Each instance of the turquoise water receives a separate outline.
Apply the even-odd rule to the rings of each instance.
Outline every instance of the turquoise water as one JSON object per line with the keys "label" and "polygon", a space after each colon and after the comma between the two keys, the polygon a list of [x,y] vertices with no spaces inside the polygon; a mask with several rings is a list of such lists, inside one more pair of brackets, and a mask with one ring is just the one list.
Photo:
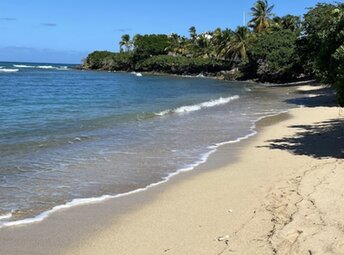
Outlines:
{"label": "turquoise water", "polygon": [[182,169],[191,169],[204,160],[219,144],[252,134],[252,126],[258,118],[279,112],[287,108],[280,94],[248,84],[220,81],[208,79],[165,76],[138,76],[134,74],[84,71],[72,70],[70,65],[14,63],[0,63],[0,225],[36,216],[58,205],[64,204],[77,198],[89,198],[126,193],[166,179]]}

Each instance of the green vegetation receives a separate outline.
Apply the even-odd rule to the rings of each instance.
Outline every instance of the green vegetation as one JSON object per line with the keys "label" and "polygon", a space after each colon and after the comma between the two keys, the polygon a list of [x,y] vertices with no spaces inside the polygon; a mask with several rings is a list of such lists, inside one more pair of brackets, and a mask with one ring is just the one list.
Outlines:
{"label": "green vegetation", "polygon": [[130,71],[132,68],[132,54],[122,52],[120,53],[115,53],[107,51],[96,51],[90,54],[89,54],[85,61],[84,60],[83,68],[88,69],[95,70],[124,71]]}
{"label": "green vegetation", "polygon": [[263,34],[257,38],[257,39],[250,49],[250,64],[255,66],[256,70],[256,74],[261,81],[271,81],[276,82],[290,80],[294,79],[297,74],[299,74],[302,69],[300,66],[300,61],[296,47],[297,35],[290,30],[283,29]]}
{"label": "green vegetation", "polygon": [[120,52],[124,52],[123,47],[125,47],[126,52],[129,52],[131,49],[133,45],[131,40],[130,39],[130,35],[126,34],[124,34],[125,35],[122,35],[120,43],[119,41],[120,48]]}
{"label": "green vegetation", "polygon": [[303,18],[291,15],[280,17],[273,13],[274,6],[268,4],[267,0],[258,0],[251,9],[251,19],[247,26],[241,26],[234,30],[217,28],[213,31],[198,33],[195,26],[190,27],[188,36],[182,36],[174,33],[170,35],[159,34],[141,35],[136,35],[132,38],[127,34],[123,35],[119,44],[120,52],[97,51],[90,54],[82,65],[84,69],[106,70],[160,72],[176,74],[201,74],[233,79],[252,79],[264,82],[287,82],[303,78],[313,78],[336,87],[338,102],[344,107],[344,3],[324,4],[318,4],[307,12]]}
{"label": "green vegetation", "polygon": [[258,0],[255,5],[251,9],[252,20],[249,22],[249,26],[252,27],[257,34],[261,33],[269,29],[273,24],[271,20],[272,15],[273,17],[272,10],[274,6],[275,5],[269,6],[267,0]]}
{"label": "green vegetation", "polygon": [[344,3],[339,3],[337,4],[318,4],[307,13],[304,17],[303,28],[304,26],[304,33],[303,37],[300,41],[300,54],[305,61],[305,67],[306,71],[315,76],[319,81],[330,84],[335,84],[337,91],[337,95],[338,101],[341,106],[344,106],[344,24]]}
{"label": "green vegetation", "polygon": [[221,72],[224,68],[227,69],[231,67],[225,65],[230,62],[200,57],[194,58],[190,58],[183,56],[176,56],[160,55],[156,55],[158,56],[153,56],[142,61],[137,64],[136,69],[139,71],[152,71],[168,73],[175,74],[189,74],[210,73]]}
{"label": "green vegetation", "polygon": [[170,38],[166,35],[160,34],[158,35],[152,34],[150,35],[136,35],[133,42],[134,46],[134,53],[135,59],[139,60],[149,58],[150,56],[163,55],[167,54],[167,49],[170,44]]}

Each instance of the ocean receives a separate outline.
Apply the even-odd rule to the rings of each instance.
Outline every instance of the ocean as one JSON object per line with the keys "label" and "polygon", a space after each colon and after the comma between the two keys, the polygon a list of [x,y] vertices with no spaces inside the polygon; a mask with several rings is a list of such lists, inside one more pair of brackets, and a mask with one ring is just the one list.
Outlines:
{"label": "ocean", "polygon": [[212,79],[169,76],[156,76],[143,74],[87,71],[74,70],[71,65],[55,64],[9,63],[0,63],[0,227],[29,223],[42,220],[55,211],[80,204],[100,201],[141,191],[153,186],[167,181],[172,176],[184,171],[190,171],[203,162],[223,144],[235,143],[254,135],[256,121],[266,116],[277,114],[288,109],[288,104],[283,102],[292,95],[279,93],[274,90],[250,83],[222,81]]}

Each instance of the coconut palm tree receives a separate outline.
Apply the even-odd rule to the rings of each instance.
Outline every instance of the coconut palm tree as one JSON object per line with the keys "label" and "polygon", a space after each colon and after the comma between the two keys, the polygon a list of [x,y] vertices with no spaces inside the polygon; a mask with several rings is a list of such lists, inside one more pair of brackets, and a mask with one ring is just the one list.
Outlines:
{"label": "coconut palm tree", "polygon": [[173,33],[170,35],[169,36],[170,40],[169,41],[169,45],[166,49],[167,52],[169,52],[169,55],[180,55],[184,56],[188,54],[187,43],[188,41],[186,37],[177,35],[179,34]]}
{"label": "coconut palm tree", "polygon": [[250,31],[247,27],[241,26],[236,29],[234,33],[231,33],[231,37],[230,39],[225,46],[222,51],[222,55],[226,56],[226,58],[230,58],[233,61],[241,61],[244,63],[246,63],[248,59],[247,55],[247,51],[249,46],[253,39],[253,37]]}
{"label": "coconut palm tree", "polygon": [[216,57],[218,58],[225,59],[227,55],[222,53],[225,52],[225,49],[229,42],[230,42],[233,32],[232,30],[228,29],[223,30],[219,29],[216,29],[213,34],[213,45]]}
{"label": "coconut palm tree", "polygon": [[258,0],[255,5],[251,9],[251,14],[253,18],[249,21],[249,26],[253,28],[255,32],[260,33],[266,30],[271,27],[272,23],[271,21],[271,17],[273,17],[272,10],[274,6],[274,5],[269,6],[267,0]]}
{"label": "coconut palm tree", "polygon": [[205,32],[207,33],[203,33],[197,36],[195,43],[196,45],[195,50],[197,55],[206,58],[210,58],[214,56],[213,38],[213,34],[210,32]]}
{"label": "coconut palm tree", "polygon": [[120,51],[123,52],[123,45],[128,53],[131,49],[133,44],[131,40],[130,41],[130,36],[129,34],[125,34],[123,35],[122,35],[120,43],[119,42],[120,47]]}
{"label": "coconut palm tree", "polygon": [[301,20],[299,16],[289,15],[285,15],[287,16],[280,17],[276,16],[278,17],[273,18],[274,26],[275,28],[280,29],[288,29],[294,32],[300,31],[301,27]]}

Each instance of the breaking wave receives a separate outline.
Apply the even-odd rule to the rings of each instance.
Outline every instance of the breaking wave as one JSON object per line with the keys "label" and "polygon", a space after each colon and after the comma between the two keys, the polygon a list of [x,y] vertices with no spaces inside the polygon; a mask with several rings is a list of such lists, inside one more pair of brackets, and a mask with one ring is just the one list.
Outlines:
{"label": "breaking wave", "polygon": [[0,68],[0,72],[6,73],[10,73],[17,72],[20,70],[18,69],[10,69]]}
{"label": "breaking wave", "polygon": [[162,111],[158,113],[155,113],[155,115],[162,116],[169,114],[177,113],[178,114],[186,113],[200,110],[204,108],[208,108],[212,107],[226,104],[234,100],[239,99],[239,97],[238,95],[234,95],[234,96],[224,98],[222,97],[215,100],[212,100],[208,101],[198,104],[186,106],[182,106],[174,109],[170,109]]}

